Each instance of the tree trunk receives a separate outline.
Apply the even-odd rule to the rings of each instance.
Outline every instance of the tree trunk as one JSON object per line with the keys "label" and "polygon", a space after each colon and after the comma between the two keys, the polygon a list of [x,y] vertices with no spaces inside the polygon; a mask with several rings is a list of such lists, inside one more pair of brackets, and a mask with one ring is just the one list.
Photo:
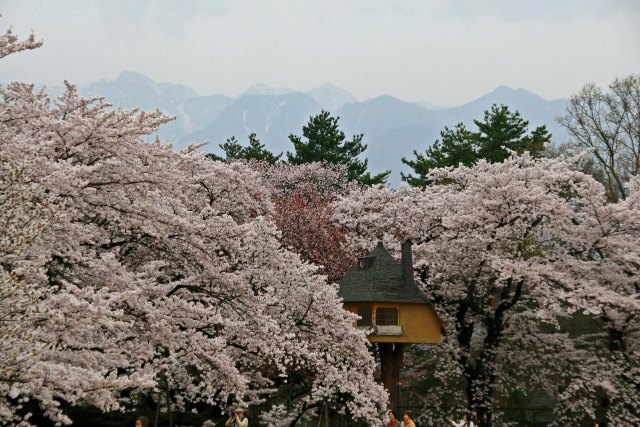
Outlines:
{"label": "tree trunk", "polygon": [[157,395],[157,399],[155,415],[154,422],[154,427],[158,427],[159,423],[160,408],[162,396],[162,393],[159,391]]}
{"label": "tree trunk", "polygon": [[324,426],[326,427],[330,427],[331,423],[329,412],[328,404],[325,401],[324,408]]}
{"label": "tree trunk", "polygon": [[400,372],[403,365],[404,357],[405,344],[393,343],[378,343],[378,351],[380,356],[381,366],[381,376],[383,384],[389,393],[389,408],[395,411],[399,409],[399,382]]}
{"label": "tree trunk", "polygon": [[169,420],[169,427],[173,427],[172,417],[171,402],[168,382],[169,381],[165,380],[165,394],[167,405],[168,414]]}

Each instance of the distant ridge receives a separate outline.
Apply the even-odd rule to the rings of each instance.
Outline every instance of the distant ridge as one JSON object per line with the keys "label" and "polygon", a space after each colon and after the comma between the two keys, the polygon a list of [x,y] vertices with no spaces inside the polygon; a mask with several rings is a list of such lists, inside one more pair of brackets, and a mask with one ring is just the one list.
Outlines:
{"label": "distant ridge", "polygon": [[[555,141],[564,141],[567,133],[556,123],[556,117],[564,114],[567,99],[549,101],[527,90],[499,86],[494,90],[461,106],[440,109],[427,102],[408,102],[386,95],[359,102],[356,97],[346,90],[327,83],[305,92],[284,88],[273,88],[263,84],[254,85],[237,98],[220,95],[202,96],[188,86],[170,83],[158,83],[141,74],[124,70],[115,80],[103,80],[78,88],[82,95],[102,95],[116,107],[130,108],[139,107],[146,110],[158,108],[167,113],[176,116],[176,120],[160,128],[160,137],[180,148],[194,141],[210,140],[206,150],[221,154],[218,145],[233,135],[244,144],[247,140],[247,135],[252,132],[275,154],[293,149],[287,136],[291,133],[300,135],[309,118],[324,109],[340,117],[340,127],[347,135],[364,134],[363,142],[369,146],[364,155],[369,161],[370,170],[375,173],[391,168],[390,185],[400,185],[400,171],[409,172],[399,159],[403,157],[413,158],[413,149],[422,152],[436,140],[444,126],[451,127],[460,122],[474,129],[473,119],[483,119],[483,113],[494,104],[506,104],[513,111],[518,110],[523,118],[530,121],[531,128],[544,124],[548,127]],[[62,88],[48,88],[49,93],[58,94]]]}

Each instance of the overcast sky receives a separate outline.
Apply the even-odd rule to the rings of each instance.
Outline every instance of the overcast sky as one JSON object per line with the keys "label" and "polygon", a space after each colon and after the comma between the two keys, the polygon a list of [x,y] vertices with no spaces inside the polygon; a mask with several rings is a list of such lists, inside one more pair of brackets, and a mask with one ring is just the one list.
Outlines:
{"label": "overcast sky", "polygon": [[242,1],[214,0],[63,0],[0,0],[0,29],[13,26],[15,32],[25,37],[31,30],[46,44],[36,51],[13,55],[0,61],[0,81],[20,80],[59,86],[64,79],[81,84],[104,79],[115,79],[122,70],[138,71],[156,81],[186,84],[203,95],[218,94],[236,96],[255,83],[304,91],[328,82],[348,90],[361,100],[387,94],[409,101],[424,101],[443,106],[458,105],[478,97],[501,85],[528,89],[548,99],[567,97],[590,81],[605,87],[613,78],[640,72],[640,0],[540,0],[536,1],[374,0],[264,0]]}

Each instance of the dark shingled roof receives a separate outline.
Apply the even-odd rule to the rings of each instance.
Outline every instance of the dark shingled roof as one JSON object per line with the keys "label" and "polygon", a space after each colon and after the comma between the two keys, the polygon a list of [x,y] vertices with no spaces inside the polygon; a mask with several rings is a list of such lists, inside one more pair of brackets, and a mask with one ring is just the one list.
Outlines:
{"label": "dark shingled roof", "polygon": [[425,294],[421,292],[415,284],[412,272],[408,272],[406,281],[402,273],[402,264],[394,259],[379,241],[377,247],[367,255],[358,259],[358,263],[348,271],[342,278],[337,281],[339,285],[339,294],[345,303],[358,302],[385,302],[408,303],[430,303]]}

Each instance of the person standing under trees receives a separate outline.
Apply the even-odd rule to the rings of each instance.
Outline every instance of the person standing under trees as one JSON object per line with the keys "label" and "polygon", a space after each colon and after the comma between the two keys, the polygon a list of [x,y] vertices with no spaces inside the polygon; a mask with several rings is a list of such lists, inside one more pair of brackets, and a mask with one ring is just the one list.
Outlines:
{"label": "person standing under trees", "polygon": [[135,423],[135,427],[149,427],[149,423],[148,418],[144,416],[141,416],[137,418]]}
{"label": "person standing under trees", "polygon": [[471,411],[471,416],[470,420],[475,426],[481,425],[480,418],[480,414],[478,408],[474,407]]}
{"label": "person standing under trees", "polygon": [[490,413],[485,411],[482,416],[481,418],[480,427],[492,427],[491,416],[491,414]]}
{"label": "person standing under trees", "polygon": [[392,410],[388,412],[389,420],[387,427],[400,427],[400,423],[398,419],[396,417],[396,413]]}
{"label": "person standing under trees", "polygon": [[232,415],[225,423],[225,427],[248,427],[248,419],[243,415],[244,409],[240,407],[237,407]]}
{"label": "person standing under trees", "polygon": [[452,426],[457,427],[474,427],[474,424],[471,420],[471,415],[468,411],[463,415],[463,419],[458,422],[455,421],[451,418],[447,419]]}
{"label": "person standing under trees", "polygon": [[416,427],[414,422],[413,419],[411,412],[407,411],[406,410],[403,414],[403,427]]}

